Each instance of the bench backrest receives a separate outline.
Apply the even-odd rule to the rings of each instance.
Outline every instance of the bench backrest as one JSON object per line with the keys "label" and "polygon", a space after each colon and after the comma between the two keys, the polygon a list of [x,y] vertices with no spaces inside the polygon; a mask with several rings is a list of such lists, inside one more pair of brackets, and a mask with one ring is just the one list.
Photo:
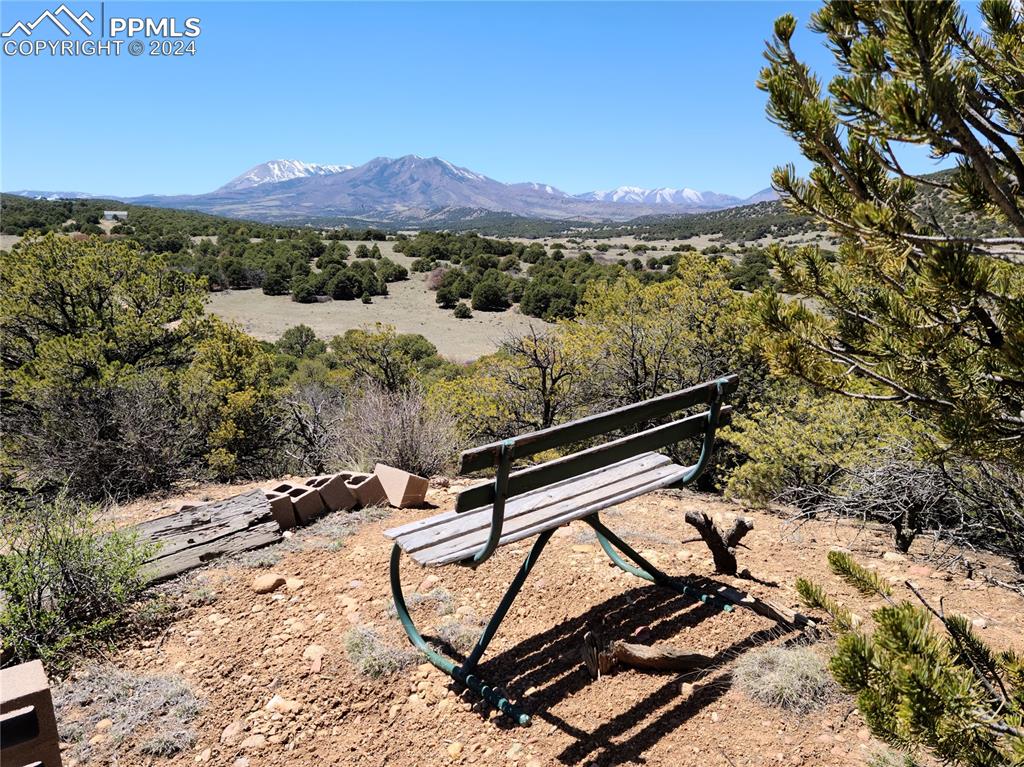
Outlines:
{"label": "bench backrest", "polygon": [[[465,451],[461,455],[460,474],[498,466],[500,472],[513,460],[649,422],[697,405],[719,403],[737,388],[738,376],[731,375],[682,390],[524,435]],[[455,510],[461,512],[493,503],[499,491],[507,498],[609,465],[641,453],[653,451],[707,431],[709,424],[709,410],[633,434],[529,468],[508,474],[498,482],[476,485],[458,494]],[[716,426],[728,422],[731,408],[720,406],[717,410]]]}

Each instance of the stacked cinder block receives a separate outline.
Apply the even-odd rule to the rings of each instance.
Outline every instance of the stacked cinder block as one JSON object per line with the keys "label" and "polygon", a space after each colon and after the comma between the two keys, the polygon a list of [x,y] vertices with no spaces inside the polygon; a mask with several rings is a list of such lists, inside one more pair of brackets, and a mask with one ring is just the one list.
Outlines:
{"label": "stacked cinder block", "polygon": [[0,763],[5,767],[26,767],[30,765],[41,765],[45,767],[62,767],[55,714],[48,681],[41,662],[37,660],[0,670]]}
{"label": "stacked cinder block", "polygon": [[[323,514],[325,510],[324,502],[317,490],[306,485],[284,482],[272,488],[270,492],[288,497],[291,502],[297,524],[307,524]],[[283,509],[284,503],[278,499]]]}
{"label": "stacked cinder block", "polygon": [[380,505],[387,503],[399,509],[423,505],[428,487],[427,479],[384,464],[377,464],[373,473],[346,472],[309,477],[302,483],[283,482],[270,489],[265,490],[273,515],[282,530],[309,523],[327,512],[348,511],[355,508]]}
{"label": "stacked cinder block", "polygon": [[291,496],[274,489],[264,491],[269,503],[273,517],[278,524],[281,530],[286,530],[296,526],[297,522],[294,506]]}
{"label": "stacked cinder block", "polygon": [[375,474],[353,473],[346,479],[346,484],[356,497],[360,506],[377,506],[388,500],[380,480]]}
{"label": "stacked cinder block", "polygon": [[330,511],[349,510],[357,506],[358,500],[346,483],[351,474],[334,474],[332,475],[322,475],[309,478],[305,481],[306,485],[318,491],[326,508]]}

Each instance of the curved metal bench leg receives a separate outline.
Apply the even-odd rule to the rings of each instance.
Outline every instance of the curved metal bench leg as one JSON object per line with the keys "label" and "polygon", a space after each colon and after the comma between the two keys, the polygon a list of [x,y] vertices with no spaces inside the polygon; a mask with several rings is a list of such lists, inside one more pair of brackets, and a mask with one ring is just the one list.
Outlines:
{"label": "curved metal bench leg", "polygon": [[393,546],[390,563],[391,588],[396,610],[403,627],[411,642],[433,665],[482,697],[501,712],[511,717],[521,725],[530,724],[530,716],[515,706],[501,693],[476,675],[475,670],[481,657],[498,629],[553,531],[546,531],[540,534],[485,628],[469,657],[460,665],[437,652],[427,643],[417,629],[409,613],[401,587],[400,568],[401,549],[397,544]]}
{"label": "curved metal bench leg", "polygon": [[[626,572],[663,587],[668,588],[703,603],[719,604],[724,612],[731,612],[734,606],[713,595],[702,592],[677,578],[667,575],[648,561],[603,524],[596,513],[587,517],[583,520],[592,527],[601,546],[613,563]],[[628,563],[617,553],[616,548],[636,563],[638,567]]]}

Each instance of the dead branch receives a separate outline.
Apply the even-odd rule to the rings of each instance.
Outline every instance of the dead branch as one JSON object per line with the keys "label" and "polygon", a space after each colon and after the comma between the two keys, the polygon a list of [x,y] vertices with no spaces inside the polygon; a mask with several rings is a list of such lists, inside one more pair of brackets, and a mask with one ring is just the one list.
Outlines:
{"label": "dead branch", "polygon": [[753,521],[746,517],[735,517],[730,528],[726,531],[719,527],[704,511],[688,511],[685,516],[685,521],[696,528],[704,541],[711,551],[716,572],[721,574],[736,575],[737,571],[737,563],[735,550],[741,539],[754,528]]}

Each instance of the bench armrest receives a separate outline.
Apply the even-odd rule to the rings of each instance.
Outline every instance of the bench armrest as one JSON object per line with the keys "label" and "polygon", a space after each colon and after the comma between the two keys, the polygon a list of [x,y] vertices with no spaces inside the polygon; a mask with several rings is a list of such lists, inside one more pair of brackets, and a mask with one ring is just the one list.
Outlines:
{"label": "bench armrest", "polygon": [[465,564],[475,567],[488,559],[498,547],[503,530],[505,502],[508,496],[509,479],[513,455],[512,439],[499,443],[498,466],[493,485],[493,504],[490,528],[487,543]]}

